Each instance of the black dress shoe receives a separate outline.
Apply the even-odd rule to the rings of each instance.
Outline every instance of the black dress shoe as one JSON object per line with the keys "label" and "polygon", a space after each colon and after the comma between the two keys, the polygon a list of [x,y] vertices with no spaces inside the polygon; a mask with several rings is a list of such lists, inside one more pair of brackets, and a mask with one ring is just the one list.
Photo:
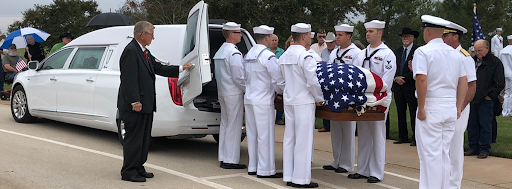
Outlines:
{"label": "black dress shoe", "polygon": [[382,181],[377,178],[373,176],[370,176],[367,180],[368,183],[377,183]]}
{"label": "black dress shoe", "polygon": [[349,171],[343,168],[339,167],[334,171],[337,173],[346,173]]}
{"label": "black dress shoe", "polygon": [[126,181],[135,182],[146,182],[146,178],[143,177],[138,175],[134,175],[136,176],[126,177],[122,177],[122,180]]}
{"label": "black dress shoe", "polygon": [[258,173],[256,172],[248,172],[248,175],[256,175]]}
{"label": "black dress shoe", "polygon": [[337,169],[330,165],[325,165],[324,164],[323,169],[328,170],[335,170]]}
{"label": "black dress shoe", "polygon": [[408,141],[407,140],[399,139],[397,140],[396,140],[392,143],[397,144],[408,143]]}
{"label": "black dress shoe", "polygon": [[273,175],[266,175],[268,176],[257,175],[257,178],[282,178],[283,176],[283,174],[281,173],[276,173]]}
{"label": "black dress shoe", "polygon": [[154,174],[149,172],[142,172],[144,173],[139,173],[139,176],[147,178],[153,178],[154,176]]}
{"label": "black dress shoe", "polygon": [[292,186],[293,183],[291,182],[287,182],[287,186]]}
{"label": "black dress shoe", "polygon": [[224,163],[222,167],[222,168],[227,169],[243,169],[247,168],[246,165],[242,164],[238,164]]}
{"label": "black dress shoe", "polygon": [[369,178],[366,176],[362,175],[358,173],[354,173],[356,174],[350,174],[349,173],[348,178],[353,179],[360,179]]}
{"label": "black dress shoe", "polygon": [[297,188],[317,188],[318,186],[318,184],[313,182],[311,182],[311,183],[303,185],[299,184],[292,183],[292,187]]}
{"label": "black dress shoe", "polygon": [[224,164],[222,160],[220,163],[220,168],[223,168]]}
{"label": "black dress shoe", "polygon": [[416,141],[412,141],[414,142],[411,142],[410,146],[416,146]]}

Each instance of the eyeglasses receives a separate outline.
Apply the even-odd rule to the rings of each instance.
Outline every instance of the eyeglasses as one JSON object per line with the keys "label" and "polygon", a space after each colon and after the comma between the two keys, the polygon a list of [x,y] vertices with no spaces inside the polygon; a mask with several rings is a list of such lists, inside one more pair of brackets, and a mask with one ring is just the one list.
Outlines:
{"label": "eyeglasses", "polygon": [[326,36],[317,36],[320,38],[324,38],[325,40]]}
{"label": "eyeglasses", "polygon": [[153,33],[145,32],[146,33],[152,36],[153,38],[154,36],[154,34]]}

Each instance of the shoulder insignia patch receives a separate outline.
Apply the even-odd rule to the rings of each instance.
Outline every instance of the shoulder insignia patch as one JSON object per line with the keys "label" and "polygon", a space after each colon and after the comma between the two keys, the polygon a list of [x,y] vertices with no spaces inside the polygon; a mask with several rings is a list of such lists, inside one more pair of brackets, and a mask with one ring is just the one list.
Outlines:
{"label": "shoulder insignia patch", "polygon": [[268,59],[269,60],[273,58],[277,58],[276,57],[275,55],[271,55]]}
{"label": "shoulder insignia patch", "polygon": [[462,48],[461,47],[460,52],[466,56],[471,56],[469,55],[471,54],[464,49]]}
{"label": "shoulder insignia patch", "polygon": [[309,58],[313,58],[313,56],[311,55],[307,55],[303,58],[305,59]]}
{"label": "shoulder insignia patch", "polygon": [[239,52],[236,52],[231,55],[234,56],[238,54],[239,55],[243,55]]}

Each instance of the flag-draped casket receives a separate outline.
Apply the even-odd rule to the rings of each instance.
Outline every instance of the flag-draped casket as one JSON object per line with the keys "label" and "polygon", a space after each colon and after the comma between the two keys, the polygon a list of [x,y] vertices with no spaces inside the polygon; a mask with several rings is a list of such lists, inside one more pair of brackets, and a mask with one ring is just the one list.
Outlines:
{"label": "flag-draped casket", "polygon": [[[317,76],[326,102],[324,107],[317,107],[316,113],[316,117],[337,121],[371,121],[384,120],[384,112],[387,108],[388,95],[386,91],[388,86],[382,80],[379,76],[364,68],[346,64],[319,62],[317,65]],[[281,106],[276,100],[276,108]]]}

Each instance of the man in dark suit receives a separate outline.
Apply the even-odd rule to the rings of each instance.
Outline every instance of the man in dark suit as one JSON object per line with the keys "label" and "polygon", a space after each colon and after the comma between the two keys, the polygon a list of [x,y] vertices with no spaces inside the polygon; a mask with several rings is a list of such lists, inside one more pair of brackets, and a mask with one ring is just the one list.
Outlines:
{"label": "man in dark suit", "polygon": [[145,182],[147,178],[154,178],[153,174],[146,171],[143,166],[147,159],[151,136],[153,114],[156,110],[155,75],[156,74],[166,77],[178,77],[179,72],[185,69],[189,69],[192,67],[189,63],[182,66],[166,66],[156,62],[155,59],[145,47],[151,43],[154,38],[154,26],[150,23],[146,21],[139,21],[134,27],[134,38],[125,48],[119,61],[121,73],[120,77],[121,81],[119,89],[117,105],[119,112],[119,118],[123,124],[126,132],[124,139],[120,136],[123,147],[123,154],[124,160],[121,172],[122,180],[136,182]]}
{"label": "man in dark suit", "polygon": [[409,28],[403,28],[401,36],[403,46],[395,50],[397,68],[392,88],[392,90],[395,102],[397,108],[399,133],[399,139],[393,142],[395,144],[399,144],[409,142],[408,136],[406,112],[408,105],[409,109],[412,130],[413,134],[412,139],[411,146],[416,146],[414,131],[415,129],[415,123],[417,104],[417,100],[415,96],[415,83],[413,77],[413,72],[409,69],[408,64],[413,58],[414,52],[418,47],[417,45],[413,44],[413,40],[419,36],[419,32],[413,30]]}

